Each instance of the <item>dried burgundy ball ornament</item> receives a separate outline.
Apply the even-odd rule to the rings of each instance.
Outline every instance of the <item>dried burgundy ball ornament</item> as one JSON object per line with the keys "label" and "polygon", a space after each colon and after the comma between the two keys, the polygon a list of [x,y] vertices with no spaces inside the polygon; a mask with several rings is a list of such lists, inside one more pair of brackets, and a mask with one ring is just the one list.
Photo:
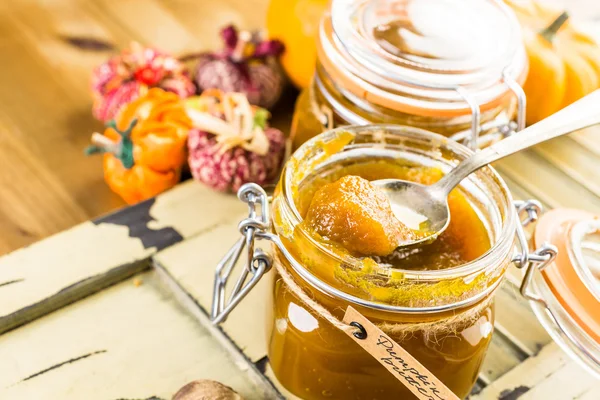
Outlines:
{"label": "dried burgundy ball ornament", "polygon": [[149,88],[158,87],[174,93],[183,98],[193,95],[196,89],[184,65],[175,58],[151,48],[144,47],[137,43],[132,43],[131,46],[94,69],[92,76],[92,95],[94,100],[93,113],[96,118],[104,122],[112,120],[123,105],[128,103],[147,93]]}
{"label": "dried burgundy ball ornament", "polygon": [[263,40],[247,31],[238,32],[233,26],[228,26],[221,31],[221,36],[225,44],[225,48],[218,52],[201,54],[196,73],[195,80],[200,90],[215,88],[227,92],[245,93],[251,104],[270,109],[280,97],[284,84],[284,78],[276,59],[284,50],[282,42],[275,40]]}
{"label": "dried burgundy ball ornament", "polygon": [[223,93],[217,90],[208,90],[201,96],[188,99],[186,108],[194,126],[188,135],[189,165],[193,177],[217,190],[227,192],[236,192],[244,183],[253,182],[261,185],[275,181],[284,157],[286,142],[284,134],[277,129],[267,126],[268,110],[251,106],[243,93]]}

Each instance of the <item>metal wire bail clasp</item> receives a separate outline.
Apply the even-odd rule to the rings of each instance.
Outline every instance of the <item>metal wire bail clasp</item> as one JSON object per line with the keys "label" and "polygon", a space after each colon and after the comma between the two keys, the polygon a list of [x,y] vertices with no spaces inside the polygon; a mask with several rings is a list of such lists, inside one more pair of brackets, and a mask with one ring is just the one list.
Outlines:
{"label": "metal wire bail clasp", "polygon": [[[255,248],[255,240],[260,239],[263,233],[267,233],[270,228],[269,203],[267,194],[262,187],[253,183],[243,184],[238,193],[238,198],[248,204],[249,213],[247,218],[243,219],[238,226],[241,236],[216,266],[211,319],[215,325],[225,321],[229,313],[233,310],[258,282],[263,275],[271,269],[272,259],[261,248]],[[245,265],[226,302],[226,284],[245,248],[247,259]]]}
{"label": "metal wire bail clasp", "polygon": [[[470,128],[456,133],[449,138],[462,143],[474,150],[481,149],[507,137],[525,128],[526,118],[526,99],[525,92],[517,81],[516,81],[505,68],[502,72],[502,80],[510,92],[512,92],[516,99],[516,122],[511,121],[513,109],[500,113],[493,119],[481,124],[482,112],[473,95],[460,86],[454,89],[470,107],[472,116]],[[486,134],[480,136],[481,132]]]}
{"label": "metal wire bail clasp", "polygon": [[555,259],[558,252],[557,248],[553,244],[545,243],[535,251],[530,252],[524,228],[531,223],[536,221],[542,210],[541,204],[535,200],[528,200],[526,201],[515,201],[515,205],[520,223],[517,223],[516,233],[521,252],[513,257],[513,263],[520,269],[525,268],[525,275],[520,287],[520,292],[522,296],[529,300],[537,302],[547,308],[547,304],[545,300],[533,292],[530,288],[535,271],[541,271]]}

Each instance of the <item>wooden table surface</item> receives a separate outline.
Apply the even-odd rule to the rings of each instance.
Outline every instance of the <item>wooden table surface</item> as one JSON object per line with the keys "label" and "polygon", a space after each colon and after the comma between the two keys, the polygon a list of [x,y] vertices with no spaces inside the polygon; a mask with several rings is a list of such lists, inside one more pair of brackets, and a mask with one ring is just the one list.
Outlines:
{"label": "wooden table surface", "polygon": [[[266,356],[263,317],[267,280],[262,281],[220,330],[207,323],[215,264],[236,237],[236,227],[246,208],[233,196],[218,194],[193,181],[185,183],[159,197],[102,218],[89,220],[123,204],[104,186],[99,159],[82,156],[90,133],[102,127],[91,118],[88,87],[90,70],[108,57],[109,53],[83,50],[69,44],[64,37],[96,37],[122,48],[132,39],[178,53],[218,46],[217,29],[230,21],[247,28],[261,26],[267,0],[23,0],[0,3],[0,45],[5,62],[0,67],[0,184],[0,253],[38,242],[0,258],[0,399],[169,399],[180,386],[196,378],[212,378],[231,385],[248,399],[278,398],[284,391],[272,376]],[[504,286],[498,291],[496,331],[473,396],[480,400],[536,399],[599,400],[600,384],[553,343],[517,291],[518,273],[512,269]],[[517,198],[538,198],[547,207],[576,207],[600,214],[600,133],[596,128],[560,138],[506,160],[496,165]],[[39,242],[44,237],[73,226],[69,229]],[[283,128],[289,113],[278,122]]]}
{"label": "wooden table surface", "polygon": [[[92,118],[89,86],[91,69],[110,57],[112,50],[98,51],[82,49],[69,44],[69,39],[94,38],[112,44],[117,49],[127,46],[132,41],[153,45],[174,55],[215,48],[221,45],[217,31],[230,22],[244,28],[257,29],[263,26],[268,0],[93,0],[20,0],[0,2],[0,51],[3,61],[0,67],[0,196],[0,254],[25,246],[76,224],[123,206],[122,200],[108,189],[103,181],[100,157],[86,157],[83,153],[92,132],[102,129],[102,124]],[[287,130],[291,105],[289,100],[275,125]]]}

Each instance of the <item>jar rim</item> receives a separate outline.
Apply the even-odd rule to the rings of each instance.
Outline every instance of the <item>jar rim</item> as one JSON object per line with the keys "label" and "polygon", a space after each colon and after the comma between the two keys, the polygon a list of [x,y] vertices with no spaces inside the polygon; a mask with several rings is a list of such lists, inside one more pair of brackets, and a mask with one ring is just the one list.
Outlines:
{"label": "jar rim", "polygon": [[[289,211],[290,222],[294,230],[303,220],[297,207],[293,194],[298,185],[308,174],[299,179],[295,177],[293,168],[298,168],[303,165],[302,161],[311,149],[335,138],[340,134],[349,132],[355,135],[366,134],[377,131],[407,136],[412,135],[416,138],[429,140],[439,146],[446,147],[455,154],[465,158],[474,153],[470,149],[441,135],[413,127],[385,124],[372,124],[373,125],[339,127],[323,133],[304,143],[292,156],[284,168],[281,180],[281,188],[284,200]],[[504,181],[493,168],[488,166],[485,169],[490,181],[495,183],[503,201],[502,207],[506,210],[505,217],[501,222],[501,228],[497,238],[488,251],[476,259],[454,268],[435,270],[409,270],[393,268],[395,272],[401,273],[407,279],[413,279],[422,282],[430,282],[448,279],[464,279],[483,272],[491,265],[511,252],[514,247],[515,227],[517,216],[509,189]],[[344,298],[354,303],[372,308],[403,312],[435,312],[475,304],[492,292],[502,279],[498,279],[496,284],[466,300],[450,304],[427,307],[403,307],[366,300],[347,294]],[[340,291],[325,282],[303,266],[289,254],[284,254],[296,272],[319,289],[328,293],[340,296]],[[360,263],[358,258],[352,257],[342,259],[324,244],[316,241],[311,236],[307,235],[319,250],[335,259],[347,264]],[[316,163],[313,168],[319,167],[320,163]]]}
{"label": "jar rim", "polygon": [[[522,84],[527,72],[527,58],[520,37],[520,26],[514,14],[506,4],[496,0],[489,1],[496,14],[504,19],[509,37],[501,39],[503,54],[488,65],[468,70],[432,62],[435,66],[414,62],[409,59],[390,56],[387,52],[353,26],[355,19],[351,17],[355,11],[366,4],[365,0],[333,0],[331,12],[322,18],[316,43],[318,57],[326,72],[346,90],[375,104],[398,111],[425,116],[459,116],[471,113],[473,104],[478,105],[483,111],[494,108],[506,100],[512,91],[506,81],[510,80]],[[501,46],[498,42],[489,46]]]}

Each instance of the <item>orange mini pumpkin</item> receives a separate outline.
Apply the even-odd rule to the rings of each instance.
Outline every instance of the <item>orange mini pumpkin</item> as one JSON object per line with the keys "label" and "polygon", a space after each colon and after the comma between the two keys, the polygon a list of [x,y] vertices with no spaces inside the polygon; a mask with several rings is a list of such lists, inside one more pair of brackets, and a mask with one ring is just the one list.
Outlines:
{"label": "orange mini pumpkin", "polygon": [[176,94],[157,89],[151,89],[148,93],[123,107],[115,121],[110,122],[103,134],[96,133],[92,135],[93,146],[88,147],[87,153],[104,153],[103,166],[105,180],[111,189],[122,197],[127,203],[132,204],[152,197],[174,186],[179,180],[182,167],[186,161],[186,142],[191,123],[179,98]]}
{"label": "orange mini pumpkin", "polygon": [[523,27],[523,33],[530,64],[528,76],[524,88],[527,98],[527,123],[532,124],[554,113],[600,87],[600,48],[592,38],[580,31],[569,21],[568,14],[542,5],[534,1],[524,1],[507,0],[508,4],[514,9]]}

